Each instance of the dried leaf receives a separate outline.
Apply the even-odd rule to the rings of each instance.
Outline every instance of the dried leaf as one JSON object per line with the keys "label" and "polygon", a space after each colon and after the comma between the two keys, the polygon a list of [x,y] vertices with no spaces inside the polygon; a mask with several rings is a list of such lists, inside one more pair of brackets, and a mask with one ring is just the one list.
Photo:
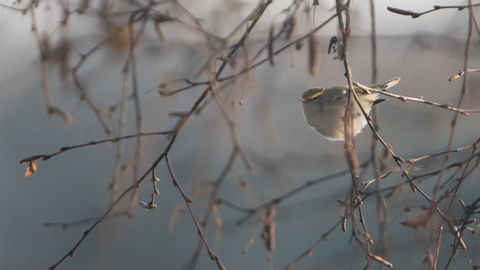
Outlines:
{"label": "dried leaf", "polygon": [[380,257],[376,255],[372,255],[372,258],[376,261],[390,268],[394,267],[393,266],[391,263]]}
{"label": "dried leaf", "polygon": [[129,44],[128,28],[126,27],[117,27],[119,28],[108,27],[106,31],[106,35],[110,37],[109,41],[109,45],[113,48],[118,51],[123,51],[127,49]]}
{"label": "dried leaf", "polygon": [[37,167],[36,165],[36,161],[34,160],[33,160],[29,162],[29,166],[27,168],[25,172],[25,177],[27,177],[31,175],[35,172]]}
{"label": "dried leaf", "polygon": [[268,53],[269,61],[271,66],[274,66],[273,53],[273,39],[274,29],[274,25],[271,25],[269,32],[268,40],[268,44],[267,49],[268,47]]}
{"label": "dried leaf", "polygon": [[433,268],[434,262],[434,258],[430,251],[431,250],[426,250],[426,255],[423,260],[422,263],[423,264],[428,263],[430,269]]}
{"label": "dried leaf", "polygon": [[70,124],[72,121],[72,117],[70,113],[62,111],[62,110],[55,107],[50,107],[48,111],[49,115],[56,115],[61,117],[65,123]]}
{"label": "dried leaf", "polygon": [[150,17],[156,22],[160,23],[172,21],[176,21],[176,19],[165,14],[159,12],[155,12],[155,13],[150,14]]}
{"label": "dried leaf", "polygon": [[311,75],[315,75],[315,74],[318,70],[319,59],[318,46],[318,40],[315,34],[311,34],[308,39],[308,43],[309,49],[308,51],[309,55],[309,70]]}
{"label": "dried leaf", "polygon": [[416,229],[420,227],[425,227],[432,218],[435,210],[435,208],[431,207],[427,210],[426,210],[421,214],[412,218],[405,220],[407,221],[401,222],[402,225]]}
{"label": "dried leaf", "polygon": [[290,16],[284,23],[284,26],[286,34],[286,40],[290,40],[293,35],[295,31],[297,26],[297,22],[295,17],[294,16]]}

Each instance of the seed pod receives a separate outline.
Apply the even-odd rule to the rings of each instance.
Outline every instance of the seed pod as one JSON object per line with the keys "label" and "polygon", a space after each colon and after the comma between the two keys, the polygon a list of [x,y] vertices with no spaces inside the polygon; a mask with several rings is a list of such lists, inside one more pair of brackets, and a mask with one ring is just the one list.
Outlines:
{"label": "seed pod", "polygon": [[296,29],[297,23],[296,19],[294,16],[290,16],[284,23],[285,33],[286,31],[286,37],[285,35],[286,40],[290,40],[294,33]]}
{"label": "seed pod", "polygon": [[309,51],[308,49],[309,57],[309,70],[311,75],[315,75],[315,74],[318,70],[319,59],[318,48],[318,40],[315,34],[314,33],[310,35],[309,34],[308,41]]}
{"label": "seed pod", "polygon": [[269,32],[268,39],[268,47],[267,45],[269,61],[271,66],[274,66],[273,53],[273,41],[274,25],[271,25]]}

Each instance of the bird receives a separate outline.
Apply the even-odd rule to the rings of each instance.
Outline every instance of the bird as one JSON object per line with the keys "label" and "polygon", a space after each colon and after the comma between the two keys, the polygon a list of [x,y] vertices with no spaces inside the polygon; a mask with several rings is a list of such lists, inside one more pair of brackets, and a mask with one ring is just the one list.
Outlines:
{"label": "bird", "polygon": [[[343,119],[345,114],[345,109],[348,98],[348,86],[336,86],[331,88],[314,87],[309,89],[304,92],[300,100],[303,106],[303,114],[309,126],[327,139],[333,141],[344,141],[344,123]],[[353,87],[356,93],[364,110],[368,114],[373,106],[387,100],[378,98],[379,93],[370,93],[358,87]],[[367,122],[361,110],[355,100],[352,100],[353,104],[353,130],[354,136],[360,133],[367,123]],[[400,81],[399,77],[390,80],[382,84],[367,85],[367,87],[378,90],[385,90],[394,86]]]}

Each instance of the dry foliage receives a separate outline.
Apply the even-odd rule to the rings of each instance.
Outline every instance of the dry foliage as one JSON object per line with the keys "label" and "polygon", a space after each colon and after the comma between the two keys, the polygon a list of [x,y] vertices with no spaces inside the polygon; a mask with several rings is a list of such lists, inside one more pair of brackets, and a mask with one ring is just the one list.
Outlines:
{"label": "dry foliage", "polygon": [[[262,29],[262,21],[271,8],[272,0],[262,0],[250,8],[248,15],[239,19],[235,12],[242,3],[222,3],[229,12],[216,12],[235,23],[228,33],[221,32],[222,25],[209,26],[211,20],[198,18],[192,7],[180,1],[81,1],[75,6],[69,1],[48,2],[32,0],[11,5],[0,4],[4,12],[16,12],[30,17],[33,40],[38,48],[39,87],[42,91],[47,114],[61,118],[66,124],[75,123],[73,115],[51,96],[59,94],[52,90],[52,69],[60,71],[59,81],[73,86],[78,103],[86,104],[107,138],[60,148],[57,152],[23,158],[20,163],[28,163],[25,178],[36,172],[37,161],[46,161],[65,152],[80,148],[108,143],[115,146],[114,172],[109,182],[110,196],[109,205],[100,217],[69,223],[45,223],[46,227],[58,226],[64,228],[89,224],[73,247],[61,247],[67,252],[48,269],[55,269],[67,258],[73,256],[77,249],[99,224],[112,217],[132,217],[137,209],[149,210],[152,215],[166,209],[162,203],[163,187],[171,184],[182,202],[172,209],[168,229],[172,231],[183,215],[187,215],[198,238],[187,244],[198,244],[184,268],[194,269],[199,259],[205,257],[212,260],[210,268],[229,269],[230,262],[221,261],[222,231],[226,225],[225,216],[241,214],[237,226],[253,219],[253,234],[244,250],[245,254],[259,237],[263,239],[267,265],[273,270],[277,258],[289,257],[285,269],[294,268],[297,263],[307,257],[314,257],[314,250],[337,230],[348,233],[362,252],[364,267],[394,267],[389,261],[399,255],[390,252],[388,240],[391,233],[389,211],[409,212],[414,204],[397,199],[407,193],[424,203],[423,212],[400,223],[408,228],[401,233],[427,233],[428,243],[414,249],[427,256],[417,262],[418,268],[423,263],[431,269],[448,269],[468,243],[475,243],[479,228],[480,198],[462,198],[466,180],[478,190],[478,182],[470,182],[478,174],[480,138],[462,147],[455,147],[454,138],[459,115],[471,117],[480,113],[480,108],[464,109],[462,105],[467,92],[467,76],[474,76],[480,70],[468,67],[469,52],[474,30],[480,35],[474,11],[479,4],[456,6],[434,6],[432,10],[417,12],[395,7],[388,7],[393,16],[405,15],[416,18],[432,12],[446,9],[464,14],[468,31],[462,68],[448,80],[463,79],[458,104],[443,103],[386,91],[387,85],[373,89],[355,80],[356,71],[349,61],[357,56],[349,48],[356,34],[351,21],[355,10],[354,1],[336,0],[329,9],[315,0],[313,9],[309,1],[292,1]],[[244,104],[244,94],[274,96],[277,92],[254,85],[258,67],[268,62],[272,69],[289,66],[281,55],[296,56],[293,49],[302,50],[305,72],[317,76],[322,66],[341,63],[348,100],[344,110],[345,143],[337,148],[348,167],[339,172],[330,172],[324,177],[297,185],[285,193],[263,203],[242,176],[252,174],[252,168],[260,168],[273,180],[280,178],[284,170],[301,168],[302,164],[291,161],[286,165],[277,160],[272,161],[258,149],[246,150],[234,110]],[[355,89],[402,101],[402,105],[413,103],[432,109],[450,112],[450,135],[443,151],[405,159],[401,157],[402,149],[394,149],[388,137],[380,131],[378,110],[373,110],[372,116],[365,113]],[[201,67],[188,78],[169,77],[169,81],[158,83],[150,92],[171,103],[181,99],[182,111],[171,111],[157,117],[171,121],[170,129],[156,132],[144,132],[156,127],[148,126],[141,106],[142,92],[139,81],[144,78],[139,50],[148,50],[152,35],[156,43],[152,46],[162,51],[171,39],[179,39],[179,43],[195,43],[188,49],[202,52]],[[341,177],[348,178],[350,183],[342,188],[343,199],[321,203],[341,208],[337,216],[321,219],[331,227],[323,231],[312,230],[311,235],[314,240],[304,243],[305,253],[294,249],[275,257],[284,238],[280,225],[282,209],[277,206],[318,184]],[[198,121],[206,108],[217,107],[218,122],[229,137],[229,150],[221,160],[211,158],[206,150],[198,159],[221,161],[222,170],[216,171],[214,180],[194,179],[186,184],[182,178],[186,170],[199,178],[204,176],[196,172],[194,165],[182,167],[169,158],[181,147],[190,143],[182,136],[186,131],[197,134],[190,123]],[[91,86],[84,63],[98,56],[102,49],[122,60],[119,102],[109,106],[101,104]],[[80,20],[97,20],[102,39],[86,51],[79,52],[70,29],[73,18]],[[353,106],[360,106],[371,136],[371,156],[363,162],[359,161],[353,130]],[[221,189],[230,176],[240,181],[238,189],[245,193],[253,207],[243,207],[224,197]],[[48,32],[39,29],[38,13],[50,6],[61,15],[56,29]],[[372,84],[377,83],[377,61],[374,4],[371,0],[371,36],[372,64],[364,62],[362,67],[371,66]],[[166,142],[160,151],[154,146],[156,158],[150,158],[143,151],[144,137],[162,136]],[[327,24],[337,24],[338,35],[327,39],[324,51],[317,32]],[[440,156],[441,162],[433,161],[430,171],[417,164],[422,160],[434,160]],[[251,39],[259,31],[264,39],[258,47]],[[264,106],[257,117],[262,121],[272,107]],[[167,173],[171,180],[159,182],[158,172]],[[140,200],[138,189],[149,189],[149,194]],[[436,178],[432,187],[424,188],[423,181]],[[322,7],[325,13],[320,24],[316,12]],[[460,158],[450,163],[452,153],[463,153]],[[129,153],[125,144],[128,139],[134,140]],[[135,128],[134,134],[127,135],[127,124]],[[476,252],[469,262],[478,263],[479,256]],[[333,53],[329,63],[320,56]],[[394,183],[384,184],[384,179],[396,177]],[[271,135],[268,144],[282,137]],[[448,255],[448,261],[439,260],[440,254]],[[207,150],[225,151],[216,145]],[[459,211],[452,209],[454,202],[459,202]],[[267,120],[260,128],[268,129]],[[209,235],[213,223],[215,234]],[[209,136],[217,136],[213,128]],[[324,260],[319,251],[318,260]],[[202,257],[202,249],[208,254]],[[215,245],[209,244],[214,237]],[[421,169],[424,174],[415,174]]]}

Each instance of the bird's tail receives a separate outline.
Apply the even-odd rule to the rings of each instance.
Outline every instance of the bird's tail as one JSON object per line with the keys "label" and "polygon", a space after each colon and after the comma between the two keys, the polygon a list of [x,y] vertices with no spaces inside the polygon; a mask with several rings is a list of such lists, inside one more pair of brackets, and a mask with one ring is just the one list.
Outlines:
{"label": "bird's tail", "polygon": [[397,78],[394,78],[388,81],[381,85],[381,89],[384,90],[385,90],[394,86],[399,82],[401,78],[399,77],[395,77]]}

